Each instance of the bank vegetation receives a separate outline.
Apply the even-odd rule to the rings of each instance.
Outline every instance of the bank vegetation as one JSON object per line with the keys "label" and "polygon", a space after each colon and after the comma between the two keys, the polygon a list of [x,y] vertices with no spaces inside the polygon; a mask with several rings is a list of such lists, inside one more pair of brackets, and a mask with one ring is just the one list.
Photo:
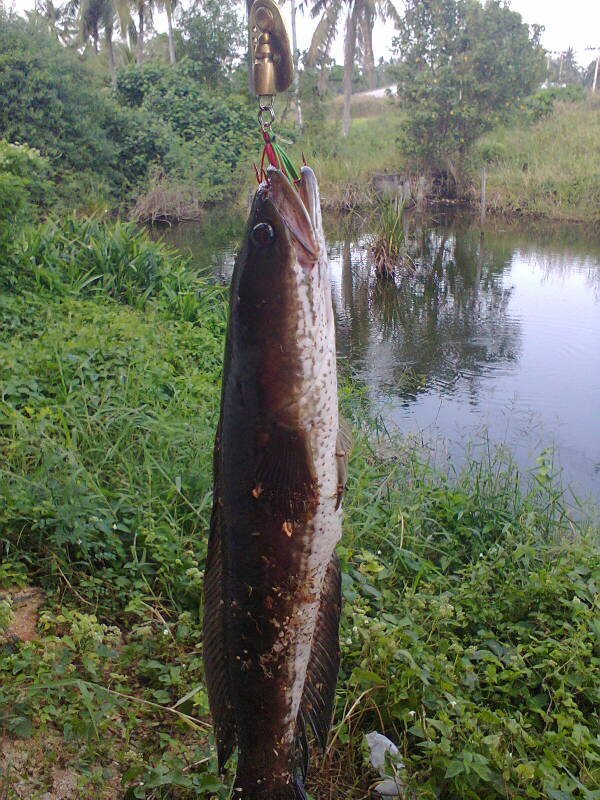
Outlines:
{"label": "bank vegetation", "polygon": [[[18,202],[0,207],[0,563],[0,785],[6,797],[63,797],[67,785],[72,798],[228,798],[232,776],[218,777],[203,670],[201,632],[202,592],[211,502],[211,451],[217,417],[226,311],[224,290],[199,277],[180,257],[129,224],[63,217],[36,222],[44,162],[34,151],[3,149]],[[453,478],[434,469],[415,443],[378,432],[359,389],[346,377],[341,402],[356,431],[340,553],[343,569],[342,667],[331,746],[324,758],[314,753],[312,797],[360,800],[376,778],[364,758],[363,735],[377,729],[398,744],[403,759],[398,774],[410,798],[594,798],[600,783],[599,531],[596,525],[571,519],[547,457],[526,477],[501,454],[471,462]]]}

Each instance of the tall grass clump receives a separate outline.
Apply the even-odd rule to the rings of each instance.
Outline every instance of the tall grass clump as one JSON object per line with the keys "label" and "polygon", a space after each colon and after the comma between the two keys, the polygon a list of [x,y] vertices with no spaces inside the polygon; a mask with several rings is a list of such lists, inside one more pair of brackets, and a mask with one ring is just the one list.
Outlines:
{"label": "tall grass clump", "polygon": [[480,142],[477,152],[479,159],[488,163],[488,208],[504,213],[530,215],[566,220],[600,221],[600,104],[593,97],[585,102],[571,103],[556,103],[554,110],[531,124],[525,116],[510,127],[498,129],[488,135]]}
{"label": "tall grass clump", "polygon": [[371,247],[377,277],[388,278],[393,276],[406,255],[406,241],[404,225],[404,205],[397,197],[386,194],[378,198],[374,219],[374,230]]}

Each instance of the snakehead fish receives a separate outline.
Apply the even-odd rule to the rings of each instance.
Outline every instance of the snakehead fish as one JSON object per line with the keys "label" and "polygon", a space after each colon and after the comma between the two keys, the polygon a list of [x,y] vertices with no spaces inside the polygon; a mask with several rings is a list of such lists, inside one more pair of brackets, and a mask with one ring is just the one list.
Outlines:
{"label": "snakehead fish", "polygon": [[214,496],[205,585],[204,657],[209,698],[221,770],[237,746],[238,762],[234,796],[239,800],[303,800],[308,759],[307,730],[309,724],[324,749],[331,722],[339,663],[340,570],[334,548],[341,535],[341,497],[345,483],[347,436],[339,433],[334,318],[317,180],[311,169],[304,166],[296,189],[282,172],[271,167],[255,195],[244,243],[233,274],[220,417],[214,452]]}

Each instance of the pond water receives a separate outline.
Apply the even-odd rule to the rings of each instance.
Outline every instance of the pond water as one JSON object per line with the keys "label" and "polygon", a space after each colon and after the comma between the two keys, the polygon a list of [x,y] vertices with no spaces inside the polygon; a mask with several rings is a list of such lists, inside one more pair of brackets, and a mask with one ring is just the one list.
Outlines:
{"label": "pond water", "polygon": [[[414,268],[400,272],[394,281],[377,281],[370,258],[370,233],[363,223],[329,221],[327,233],[333,284],[340,365],[360,383],[387,426],[415,436],[440,460],[458,469],[468,450],[492,444],[506,446],[524,470],[532,468],[543,450],[548,449],[555,469],[561,471],[564,484],[580,499],[600,500],[600,237],[578,227],[493,225],[482,232],[471,219],[432,213],[425,217],[406,216],[405,231]],[[225,226],[212,220],[200,226],[185,225],[166,231],[165,238],[193,257],[200,269],[210,269],[218,280],[229,281],[244,220],[228,219]]]}

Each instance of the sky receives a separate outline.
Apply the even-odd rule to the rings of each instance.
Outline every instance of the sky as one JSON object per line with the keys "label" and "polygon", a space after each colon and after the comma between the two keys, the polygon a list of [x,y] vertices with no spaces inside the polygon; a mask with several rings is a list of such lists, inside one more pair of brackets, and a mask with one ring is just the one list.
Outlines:
{"label": "sky", "polygon": [[[527,24],[542,24],[545,28],[542,38],[543,47],[552,51],[563,51],[572,46],[576,52],[578,61],[583,64],[587,64],[595,57],[595,53],[586,51],[585,47],[600,47],[600,2],[596,0],[570,0],[566,3],[562,0],[511,0],[510,7],[520,13]],[[377,58],[389,55],[391,43],[394,33],[392,24],[378,23],[374,43]],[[299,19],[299,46],[301,50],[307,48],[315,23],[308,15]],[[338,62],[343,62],[343,51],[342,36],[340,34],[333,53]],[[401,11],[401,0],[397,0],[396,5]]]}
{"label": "sky", "polygon": [[[546,26],[542,39],[543,45],[550,51],[563,51],[572,46],[576,52],[578,61],[583,64],[588,64],[595,56],[594,52],[586,52],[585,47],[600,47],[600,3],[595,0],[550,0],[512,0],[511,7],[522,15],[524,21],[530,24],[540,24]],[[375,33],[374,42],[376,58],[389,56],[394,31],[391,24],[378,23]],[[303,50],[307,48],[316,22],[308,16],[299,15],[298,24],[299,49]],[[18,12],[31,9],[35,0],[0,0],[6,5],[13,8]],[[343,63],[343,38],[341,30],[332,53],[339,63]],[[164,29],[164,21],[157,17],[157,29]],[[397,7],[401,10],[401,0],[397,0]],[[189,0],[182,0],[186,6]]]}

